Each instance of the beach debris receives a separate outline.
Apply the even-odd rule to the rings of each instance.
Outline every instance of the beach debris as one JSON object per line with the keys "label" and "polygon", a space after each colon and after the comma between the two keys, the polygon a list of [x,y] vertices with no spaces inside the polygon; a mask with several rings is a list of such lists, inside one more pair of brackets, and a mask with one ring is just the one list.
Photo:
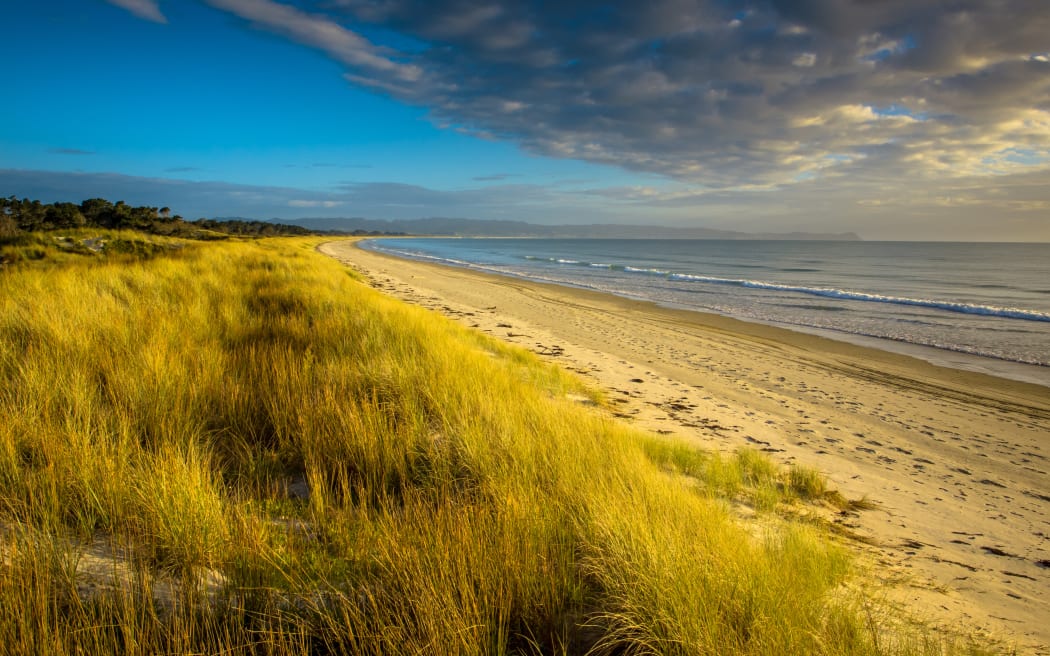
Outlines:
{"label": "beach debris", "polygon": [[947,559],[934,555],[929,557],[934,563],[943,563],[960,567],[968,571],[973,572],[979,571],[977,567],[955,560]]}
{"label": "beach debris", "polygon": [[1001,549],[997,547],[989,546],[981,546],[980,548],[987,553],[998,556],[1002,557],[1019,558],[1019,556],[1012,554]]}
{"label": "beach debris", "polygon": [[996,481],[986,478],[979,481],[982,484],[994,486],[994,487],[1005,488],[1006,486]]}
{"label": "beach debris", "polygon": [[[536,352],[541,355],[556,357],[564,355],[564,350],[561,346],[555,345],[547,346],[538,342]],[[509,332],[507,336],[511,336]]]}

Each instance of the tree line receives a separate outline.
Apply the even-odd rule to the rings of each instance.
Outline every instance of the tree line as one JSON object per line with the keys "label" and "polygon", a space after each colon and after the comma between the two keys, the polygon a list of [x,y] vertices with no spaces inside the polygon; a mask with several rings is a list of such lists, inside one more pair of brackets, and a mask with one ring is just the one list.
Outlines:
{"label": "tree line", "polygon": [[195,221],[186,221],[166,207],[132,206],[122,201],[113,202],[100,198],[87,199],[79,204],[70,202],[42,203],[38,200],[18,199],[14,195],[4,198],[0,197],[0,239],[9,239],[23,233],[89,227],[111,229],[126,229],[164,235],[191,236],[195,232],[206,231],[246,236],[308,235],[314,232],[300,226],[253,220],[236,220],[220,221],[202,218]]}

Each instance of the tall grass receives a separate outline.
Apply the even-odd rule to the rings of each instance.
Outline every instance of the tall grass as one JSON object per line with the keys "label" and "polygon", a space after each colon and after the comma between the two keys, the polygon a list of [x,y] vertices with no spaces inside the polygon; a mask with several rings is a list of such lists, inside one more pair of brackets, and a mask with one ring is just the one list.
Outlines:
{"label": "tall grass", "polygon": [[[822,480],[802,470],[783,473],[754,451],[723,458],[643,435],[571,399],[598,396],[574,378],[524,352],[377,293],[301,239],[192,245],[149,260],[20,267],[0,274],[0,645],[24,653],[544,653],[823,654],[942,653],[943,643],[906,640],[888,643],[843,585],[854,574],[847,551],[822,532],[767,513],[760,532],[747,529],[727,509],[726,499],[743,499],[770,511],[797,498],[822,498]],[[86,568],[86,545],[109,545],[110,559]]]}

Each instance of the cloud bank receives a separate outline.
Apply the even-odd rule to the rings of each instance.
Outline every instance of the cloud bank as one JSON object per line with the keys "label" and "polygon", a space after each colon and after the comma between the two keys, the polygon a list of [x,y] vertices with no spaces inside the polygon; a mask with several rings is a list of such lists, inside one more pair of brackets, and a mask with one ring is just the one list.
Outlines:
{"label": "cloud bank", "polygon": [[[327,191],[209,181],[138,177],[111,173],[78,173],[0,168],[0,196],[17,189],[19,195],[48,202],[65,201],[79,202],[92,196],[125,201],[134,205],[166,206],[187,218],[235,216],[251,218],[360,217],[379,219],[412,219],[430,217],[519,220],[542,224],[620,223],[694,226],[754,232],[797,230],[817,232],[856,232],[869,239],[1015,241],[1050,241],[1046,218],[1050,215],[1050,186],[1040,171],[1011,176],[1009,185],[990,187],[982,177],[963,177],[935,187],[912,186],[906,194],[874,183],[845,187],[834,180],[815,179],[794,184],[777,191],[700,190],[684,184],[670,189],[644,186],[586,187],[579,181],[555,181],[549,184],[483,184],[451,190],[394,182],[347,182]],[[951,215],[950,228],[942,220],[946,212]]]}
{"label": "cloud bank", "polygon": [[[652,0],[647,2],[568,0],[554,4],[516,0],[496,4],[480,0],[327,0],[313,3],[314,12],[269,0],[208,0],[259,27],[321,50],[347,66],[346,79],[429,109],[438,124],[485,137],[513,140],[537,154],[584,160],[658,174],[709,188],[781,186],[826,176],[912,180],[996,176],[1046,169],[1050,160],[1050,3],[1040,0]],[[371,43],[358,32],[381,29],[413,45],[400,51]]]}

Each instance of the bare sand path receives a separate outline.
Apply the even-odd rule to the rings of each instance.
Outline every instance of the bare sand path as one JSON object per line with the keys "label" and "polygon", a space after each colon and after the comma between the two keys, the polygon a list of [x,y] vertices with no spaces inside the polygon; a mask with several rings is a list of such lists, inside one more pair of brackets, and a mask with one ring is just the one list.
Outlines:
{"label": "bare sand path", "polygon": [[674,310],[602,294],[388,257],[340,241],[324,244],[319,250],[364,272],[377,288],[544,355],[607,390],[621,417],[645,429],[679,436],[705,446],[729,451],[747,445],[766,451],[784,463],[797,462],[818,467],[845,496],[876,501],[879,509],[840,517],[843,526],[875,543],[867,550],[880,578],[895,585],[887,593],[889,600],[906,604],[931,623],[1001,637],[1021,653],[1050,653],[1050,388],[930,365],[920,360],[813,336],[706,314]]}

